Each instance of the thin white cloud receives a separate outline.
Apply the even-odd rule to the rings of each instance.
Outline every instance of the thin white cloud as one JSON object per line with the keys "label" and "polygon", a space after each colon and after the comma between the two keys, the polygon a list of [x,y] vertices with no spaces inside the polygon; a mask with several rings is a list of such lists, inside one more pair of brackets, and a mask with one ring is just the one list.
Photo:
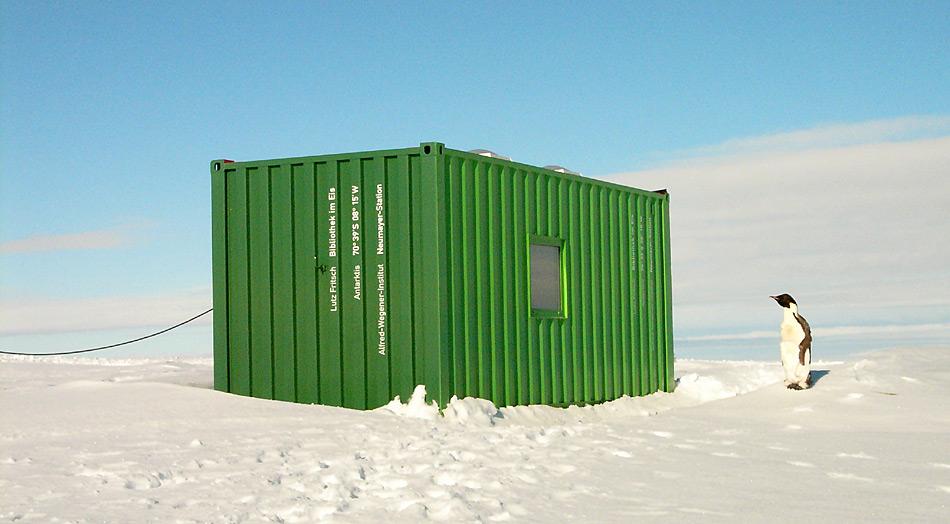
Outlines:
{"label": "thin white cloud", "polygon": [[[114,296],[73,299],[25,298],[0,300],[0,335],[15,335],[42,334],[128,328],[164,327],[178,323],[211,307],[211,289],[202,288],[158,295]],[[198,324],[207,324],[210,320],[210,314],[194,322]]]}
{"label": "thin white cloud", "polygon": [[731,139],[716,145],[678,151],[672,155],[679,158],[742,155],[757,155],[781,152],[789,152],[840,147],[854,145],[919,139],[950,135],[950,116],[909,116],[900,118],[876,120],[854,123],[835,123],[825,124],[806,129],[764,135],[760,136]]}
{"label": "thin white cloud", "polygon": [[140,227],[135,225],[125,225],[116,227],[75,233],[48,235],[38,235],[4,242],[0,242],[0,254],[15,254],[72,250],[87,250],[110,249],[130,244],[133,240],[132,232]]}
{"label": "thin white cloud", "polygon": [[[950,323],[932,323],[928,324],[895,325],[861,326],[814,327],[813,332],[816,337],[864,336],[875,335],[879,336],[930,335],[950,335]],[[687,342],[730,341],[768,339],[777,339],[779,335],[778,329],[768,331],[754,331],[737,333],[680,337],[679,340]]]}
{"label": "thin white cloud", "polygon": [[[815,141],[815,147],[792,151],[756,151],[681,160],[664,167],[612,176],[611,181],[648,189],[669,188],[670,196],[674,299],[674,320],[678,329],[723,333],[733,326],[760,326],[771,335],[782,314],[768,296],[787,291],[795,296],[812,325],[866,325],[921,324],[950,315],[950,241],[950,176],[950,132],[941,137],[827,147],[827,141]],[[868,137],[878,141],[880,133]]]}

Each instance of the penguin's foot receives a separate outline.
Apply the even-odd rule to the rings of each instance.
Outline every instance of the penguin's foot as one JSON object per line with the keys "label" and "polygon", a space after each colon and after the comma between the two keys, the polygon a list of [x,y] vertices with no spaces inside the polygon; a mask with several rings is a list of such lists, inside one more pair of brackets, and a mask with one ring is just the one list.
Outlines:
{"label": "penguin's foot", "polygon": [[786,385],[787,389],[794,390],[800,390],[804,389],[803,387],[796,383],[791,383]]}

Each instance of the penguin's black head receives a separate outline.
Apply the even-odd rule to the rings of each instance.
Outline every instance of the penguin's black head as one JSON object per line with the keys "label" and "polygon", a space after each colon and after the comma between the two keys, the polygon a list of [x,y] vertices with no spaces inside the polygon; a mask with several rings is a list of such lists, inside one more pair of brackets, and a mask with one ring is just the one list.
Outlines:
{"label": "penguin's black head", "polygon": [[793,297],[788,294],[782,294],[775,296],[770,296],[770,298],[774,299],[778,304],[787,309],[791,304],[797,304]]}

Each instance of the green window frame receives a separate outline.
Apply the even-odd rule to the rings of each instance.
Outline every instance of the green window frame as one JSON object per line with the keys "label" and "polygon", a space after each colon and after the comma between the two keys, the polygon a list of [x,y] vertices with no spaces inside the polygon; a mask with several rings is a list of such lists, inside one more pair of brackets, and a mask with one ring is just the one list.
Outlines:
{"label": "green window frame", "polygon": [[[528,275],[527,298],[530,308],[530,316],[536,318],[544,318],[565,319],[567,309],[566,268],[565,264],[566,258],[565,240],[556,237],[542,236],[531,235],[527,247],[527,261]],[[558,286],[556,293],[558,300],[557,308],[545,307],[538,307],[535,303],[550,300],[550,293],[545,294],[549,296],[542,295],[538,289],[533,289],[533,280],[549,280],[551,271],[541,274],[535,273],[545,271],[544,267],[532,263],[532,250],[533,246],[544,247],[553,247],[558,249],[557,261],[558,265],[556,282]]]}

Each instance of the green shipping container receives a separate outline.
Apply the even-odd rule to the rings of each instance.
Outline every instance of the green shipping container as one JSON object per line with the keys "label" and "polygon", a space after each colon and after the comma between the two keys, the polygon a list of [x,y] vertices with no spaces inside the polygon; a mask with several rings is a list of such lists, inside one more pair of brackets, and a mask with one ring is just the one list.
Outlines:
{"label": "green shipping container", "polygon": [[254,397],[366,409],[384,405],[399,394],[405,402],[417,384],[425,384],[430,397],[444,406],[453,395],[482,397],[500,405],[541,404],[585,404],[673,389],[672,307],[670,265],[669,196],[487,156],[449,149],[440,143],[425,143],[413,148],[246,162],[212,161],[212,200],[215,389]]}

